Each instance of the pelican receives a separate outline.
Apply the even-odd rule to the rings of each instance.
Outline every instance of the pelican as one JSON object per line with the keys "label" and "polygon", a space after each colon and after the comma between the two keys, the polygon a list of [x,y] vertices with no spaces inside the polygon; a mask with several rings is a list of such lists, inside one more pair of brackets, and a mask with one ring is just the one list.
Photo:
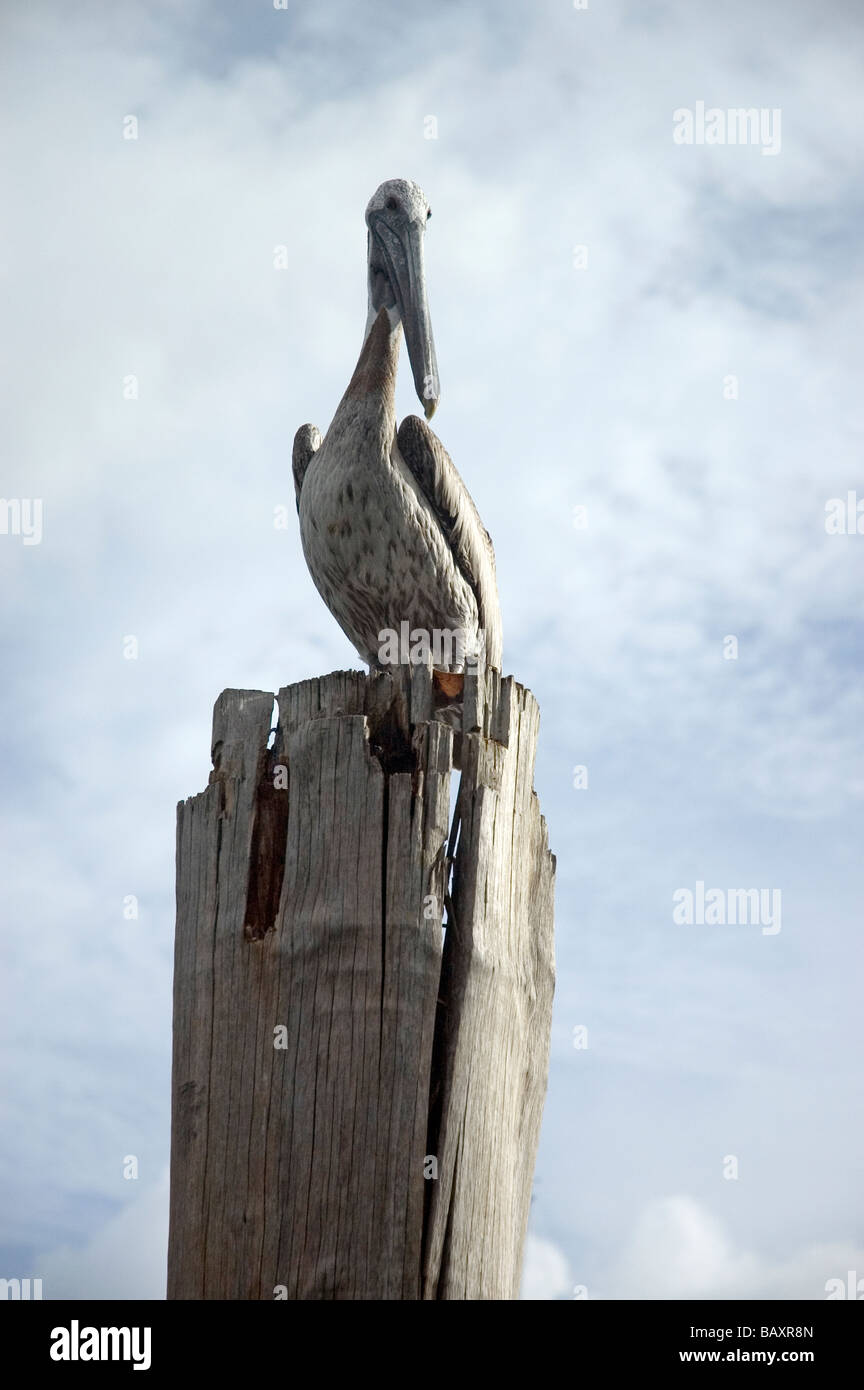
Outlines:
{"label": "pelican", "polygon": [[[478,661],[501,670],[502,636],[493,547],[465,484],[438,438],[423,419],[408,415],[396,429],[395,382],[403,330],[416,393],[429,420],[440,401],[439,379],[425,284],[424,238],[431,209],[420,187],[407,179],[392,179],[381,184],[367,205],[368,311],[362,348],[353,374],[323,441],[317,428],[307,424],[298,429],[293,448],[293,472],[303,552],[314,584],[337,622],[372,671],[431,653],[436,686],[443,696],[457,696],[462,690],[465,668]],[[405,636],[409,636],[411,655],[405,655]],[[462,634],[454,640],[436,634]]]}

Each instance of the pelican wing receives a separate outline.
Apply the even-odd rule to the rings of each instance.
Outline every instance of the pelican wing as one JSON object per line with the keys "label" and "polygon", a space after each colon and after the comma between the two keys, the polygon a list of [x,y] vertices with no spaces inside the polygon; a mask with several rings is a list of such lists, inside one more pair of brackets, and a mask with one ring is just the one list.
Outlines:
{"label": "pelican wing", "polygon": [[440,441],[426,423],[417,416],[407,416],[399,427],[397,441],[399,452],[422,492],[442,529],[460,572],[475,594],[480,625],[485,633],[487,664],[500,670],[502,662],[502,630],[493,545],[465,484]]}
{"label": "pelican wing", "polygon": [[300,427],[295,436],[292,453],[292,468],[294,480],[296,504],[299,513],[300,496],[306,471],[313,456],[321,444],[321,434],[315,426],[307,424]]}

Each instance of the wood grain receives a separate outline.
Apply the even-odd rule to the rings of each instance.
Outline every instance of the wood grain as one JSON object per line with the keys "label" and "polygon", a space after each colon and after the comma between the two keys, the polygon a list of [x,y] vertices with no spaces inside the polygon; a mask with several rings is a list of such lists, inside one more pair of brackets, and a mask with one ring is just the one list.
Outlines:
{"label": "wood grain", "polygon": [[338,672],[281,689],[275,743],[267,749],[274,696],[262,691],[225,691],[214,708],[213,769],[207,790],[178,807],[169,1299],[399,1300],[516,1298],[546,1080],[553,982],[552,911],[554,863],[532,785],[539,711],[531,693],[491,672],[476,679],[459,740],[463,767],[458,806],[461,824],[450,903],[447,850],[455,731],[434,719],[431,666],[378,673]]}

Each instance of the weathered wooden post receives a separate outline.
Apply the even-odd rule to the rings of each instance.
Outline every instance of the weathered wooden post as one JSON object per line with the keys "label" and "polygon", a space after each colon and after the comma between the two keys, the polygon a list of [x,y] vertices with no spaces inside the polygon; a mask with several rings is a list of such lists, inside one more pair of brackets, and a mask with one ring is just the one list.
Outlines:
{"label": "weathered wooden post", "polygon": [[[539,711],[531,693],[493,671],[466,679],[462,731],[436,721],[430,668],[421,666],[375,675],[343,671],[280,690],[277,732],[268,748],[274,696],[258,691],[225,691],[215,705],[210,785],[178,808],[171,1181],[168,1293],[170,1299],[510,1299],[518,1296],[522,1252],[547,1074],[553,983],[553,858],[532,784]],[[448,846],[454,743],[461,771],[456,834]]]}

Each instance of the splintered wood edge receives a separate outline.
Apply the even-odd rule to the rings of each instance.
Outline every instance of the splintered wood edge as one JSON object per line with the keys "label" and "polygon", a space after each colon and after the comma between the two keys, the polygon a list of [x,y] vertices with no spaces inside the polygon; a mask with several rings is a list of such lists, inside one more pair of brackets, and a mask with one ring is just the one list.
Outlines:
{"label": "splintered wood edge", "polygon": [[227,776],[243,774],[249,752],[254,748],[256,755],[254,766],[257,766],[257,755],[267,744],[271,727],[274,696],[270,691],[227,689],[220,694],[214,706],[211,743],[212,775]]}
{"label": "splintered wood edge", "polygon": [[[276,694],[259,690],[228,688],[219,695],[213,710],[211,753],[214,771],[221,776],[242,774],[244,751],[259,740],[263,749],[269,739],[274,701],[278,709],[278,728],[281,745],[285,745],[294,731],[308,720],[327,715],[377,714],[394,705],[399,719],[413,727],[434,721],[434,695],[432,661],[383,672],[368,673],[356,670],[341,670],[295,682],[280,688]],[[502,745],[508,744],[514,693],[535,700],[529,689],[519,684],[512,675],[504,677],[493,667],[465,674],[461,728],[463,734],[482,735]]]}

